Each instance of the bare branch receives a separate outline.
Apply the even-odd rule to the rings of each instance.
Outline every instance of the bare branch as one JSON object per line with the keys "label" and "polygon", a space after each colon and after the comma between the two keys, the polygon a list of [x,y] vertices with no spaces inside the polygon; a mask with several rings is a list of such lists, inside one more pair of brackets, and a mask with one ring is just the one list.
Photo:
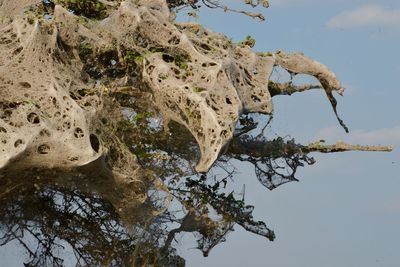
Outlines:
{"label": "bare branch", "polygon": [[391,152],[394,148],[390,146],[371,146],[355,145],[349,144],[342,142],[337,142],[336,144],[330,145],[326,145],[322,142],[321,141],[317,141],[317,142],[312,143],[307,146],[303,148],[303,151],[307,153],[311,152],[330,153],[340,152],[351,151],[364,151],[385,152]]}
{"label": "bare branch", "polygon": [[269,82],[268,88],[272,97],[278,95],[291,95],[294,93],[303,92],[308,90],[317,89],[322,89],[324,88],[320,85],[307,84],[303,85],[296,85],[291,82],[283,83],[277,83],[270,81]]}
{"label": "bare branch", "polygon": [[342,142],[338,142],[335,144],[327,145],[322,141],[314,142],[306,146],[294,143],[294,141],[283,142],[283,139],[267,140],[263,138],[253,138],[247,135],[245,135],[238,138],[234,138],[231,142],[228,152],[229,155],[235,157],[239,155],[244,155],[255,158],[265,157],[267,156],[271,158],[277,158],[285,156],[291,156],[297,154],[306,154],[312,152],[329,153],[351,151],[365,151],[386,152],[390,152],[394,149],[390,146],[367,146],[348,144]]}

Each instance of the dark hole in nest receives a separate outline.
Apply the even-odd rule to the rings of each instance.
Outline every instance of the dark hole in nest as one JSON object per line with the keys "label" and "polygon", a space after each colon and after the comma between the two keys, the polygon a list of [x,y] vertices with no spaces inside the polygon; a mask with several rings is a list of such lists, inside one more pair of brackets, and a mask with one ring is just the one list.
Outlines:
{"label": "dark hole in nest", "polygon": [[103,66],[107,67],[111,67],[119,63],[118,53],[117,50],[111,49],[101,52],[97,58],[98,62],[100,62]]}
{"label": "dark hole in nest", "polygon": [[78,129],[77,127],[74,131],[74,134],[75,138],[82,138],[84,135],[84,133],[82,129],[78,127]]}
{"label": "dark hole in nest", "polygon": [[14,55],[18,55],[23,49],[23,47],[18,47],[13,53]]}
{"label": "dark hole in nest", "polygon": [[163,60],[168,63],[174,62],[174,57],[168,54],[163,54],[162,57]]}
{"label": "dark hole in nest", "polygon": [[51,8],[49,9],[54,9],[55,5],[53,1],[49,0],[42,0],[43,7],[44,6],[46,9]]}
{"label": "dark hole in nest", "polygon": [[101,69],[91,64],[86,64],[83,68],[82,70],[88,74],[92,79],[100,79],[102,76],[103,75]]}
{"label": "dark hole in nest", "polygon": [[39,134],[42,136],[49,136],[47,137],[51,136],[51,133],[46,129],[42,129]]}
{"label": "dark hole in nest", "polygon": [[50,150],[50,146],[46,144],[43,144],[39,146],[37,150],[39,154],[48,154]]}
{"label": "dark hole in nest", "polygon": [[40,123],[40,119],[38,115],[37,114],[32,112],[33,113],[28,114],[27,119],[30,123],[34,124],[38,124]]}
{"label": "dark hole in nest", "polygon": [[211,47],[208,45],[203,43],[199,45],[201,46],[200,47],[205,50],[207,51],[211,51]]}
{"label": "dark hole in nest", "polygon": [[254,95],[252,95],[251,98],[254,102],[261,102],[261,100],[258,96]]}
{"label": "dark hole in nest", "polygon": [[178,45],[180,42],[180,38],[179,38],[176,36],[175,36],[168,40],[168,43],[174,45]]}
{"label": "dark hole in nest", "polygon": [[16,148],[20,145],[24,143],[22,139],[19,139],[15,141],[14,146]]}
{"label": "dark hole in nest", "polygon": [[90,142],[91,146],[95,152],[98,152],[100,147],[100,142],[97,136],[93,134],[90,134]]}
{"label": "dark hole in nest", "polygon": [[31,84],[27,82],[21,82],[20,85],[25,88],[31,88]]}

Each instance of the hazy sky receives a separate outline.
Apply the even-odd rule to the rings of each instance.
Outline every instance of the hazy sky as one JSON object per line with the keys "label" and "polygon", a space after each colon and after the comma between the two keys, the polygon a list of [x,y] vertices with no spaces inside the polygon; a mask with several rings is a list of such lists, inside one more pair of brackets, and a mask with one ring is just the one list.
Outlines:
{"label": "hazy sky", "polygon": [[[186,244],[177,250],[185,257],[189,267],[205,266],[212,267],[228,266],[237,267],[269,266],[274,267],[399,267],[400,262],[400,153],[398,149],[391,153],[372,153],[314,154],[317,161],[315,165],[303,168],[298,173],[299,183],[289,183],[271,192],[259,184],[251,167],[235,162],[240,172],[237,178],[238,187],[246,182],[246,201],[256,206],[254,214],[256,219],[265,220],[270,228],[274,229],[277,237],[274,243],[238,228],[228,236],[228,240],[214,249],[207,258],[203,258],[199,251],[191,248],[196,246],[190,233],[177,238]],[[400,2],[396,0],[369,1],[365,0],[270,0],[271,7],[265,11],[267,22],[261,23],[244,16],[203,9],[199,19],[205,26],[239,41],[250,35],[258,40],[255,49],[261,51],[274,51],[278,49],[289,51],[300,51],[329,66],[337,75],[347,89],[345,97],[338,99],[338,111],[352,132],[346,135],[338,124],[324,93],[320,91],[309,92],[291,96],[274,98],[275,115],[272,127],[273,133],[282,136],[290,135],[301,142],[306,143],[322,138],[330,142],[345,140],[356,143],[400,145],[400,89],[397,81],[400,76]],[[9,248],[0,251],[0,266],[12,264],[13,260],[20,257],[16,249]]]}
{"label": "hazy sky", "polygon": [[[196,246],[190,233],[179,238],[187,244],[178,250],[186,257],[187,266],[211,266],[334,267],[382,266],[387,267],[400,267],[400,153],[398,149],[391,153],[371,153],[357,152],[325,155],[315,154],[317,162],[314,166],[302,168],[298,173],[299,183],[289,183],[271,192],[261,186],[258,182],[251,167],[236,162],[240,172],[237,183],[246,183],[246,201],[256,206],[255,217],[264,220],[274,229],[277,237],[273,243],[238,228],[228,238],[227,242],[216,247],[207,258],[203,258],[200,252],[190,248]],[[355,143],[400,145],[400,90],[398,80],[400,73],[400,1],[288,0],[270,0],[271,7],[265,12],[267,21],[263,23],[241,16],[216,11],[204,10],[200,13],[200,20],[205,26],[239,41],[251,34],[257,41],[255,49],[261,51],[274,51],[278,49],[289,51],[300,51],[329,66],[337,75],[347,89],[343,98],[338,98],[338,110],[352,132],[347,136],[338,124],[323,92],[317,91],[274,99],[275,114],[272,129],[279,136],[291,135],[299,141],[306,143],[322,138],[330,142],[344,140]]]}

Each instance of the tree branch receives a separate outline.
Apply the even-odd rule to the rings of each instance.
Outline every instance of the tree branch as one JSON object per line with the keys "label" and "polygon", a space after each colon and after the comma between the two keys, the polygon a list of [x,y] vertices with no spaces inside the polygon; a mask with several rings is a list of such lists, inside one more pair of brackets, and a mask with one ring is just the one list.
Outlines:
{"label": "tree branch", "polygon": [[289,157],[298,154],[307,154],[311,152],[330,153],[350,151],[361,151],[390,152],[394,149],[389,146],[367,146],[348,144],[341,142],[337,142],[336,144],[328,145],[321,141],[314,142],[306,146],[294,143],[294,140],[284,141],[281,137],[273,140],[268,140],[261,138],[255,138],[247,135],[232,139],[227,154],[238,159],[242,155],[246,155],[255,159],[263,157],[274,159],[282,157]]}
{"label": "tree branch", "polygon": [[312,143],[302,149],[303,151],[307,153],[311,152],[330,153],[340,152],[351,151],[364,151],[385,152],[391,152],[394,148],[390,146],[371,146],[355,145],[349,144],[342,142],[338,142],[335,144],[330,145],[326,145],[322,142],[321,141],[317,141],[317,142]]}
{"label": "tree branch", "polygon": [[308,90],[317,89],[322,89],[324,88],[320,85],[307,84],[303,85],[295,85],[291,82],[281,83],[276,83],[272,81],[269,81],[268,89],[272,97],[278,95],[291,95],[294,93],[303,92]]}
{"label": "tree branch", "polygon": [[340,82],[337,78],[335,74],[324,65],[306,56],[302,53],[286,53],[279,50],[274,54],[276,61],[276,65],[280,66],[292,74],[305,74],[313,76],[318,79],[324,89],[333,109],[338,121],[348,134],[349,130],[343,121],[338,115],[337,110],[337,102],[333,95],[333,91],[335,91],[342,96],[344,89]]}

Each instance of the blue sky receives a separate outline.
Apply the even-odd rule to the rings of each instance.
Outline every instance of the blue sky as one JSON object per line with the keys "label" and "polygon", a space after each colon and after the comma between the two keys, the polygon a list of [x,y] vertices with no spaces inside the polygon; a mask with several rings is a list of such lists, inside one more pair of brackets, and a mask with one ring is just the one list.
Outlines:
{"label": "blue sky", "polygon": [[[234,162],[239,172],[236,182],[239,188],[246,183],[246,201],[256,206],[254,214],[257,219],[265,220],[278,236],[273,243],[238,228],[228,236],[228,241],[218,246],[205,259],[197,249],[190,233],[177,238],[185,244],[177,249],[187,259],[187,266],[202,266],[217,267],[223,266],[322,267],[398,267],[400,262],[400,153],[398,148],[391,153],[367,153],[357,152],[324,155],[316,154],[317,164],[301,169],[298,174],[299,183],[289,183],[271,192],[259,184],[250,165]],[[322,137],[329,142],[344,140],[355,143],[400,145],[400,91],[398,80],[400,73],[400,1],[394,0],[369,1],[357,0],[270,0],[271,7],[265,11],[266,22],[262,23],[244,16],[204,9],[200,14],[200,22],[207,27],[239,41],[250,35],[258,40],[255,49],[259,51],[274,51],[278,49],[289,51],[302,51],[309,56],[329,66],[337,75],[347,89],[343,98],[338,98],[338,111],[352,132],[346,135],[337,122],[324,93],[320,91],[309,92],[291,96],[274,98],[275,114],[272,126],[273,133],[282,136],[289,135],[306,144]],[[18,249],[11,247],[2,250],[0,266],[9,265],[19,256]],[[240,0],[225,1],[236,5]]]}
{"label": "blue sky", "polygon": [[[244,16],[204,9],[200,14],[199,22],[217,32],[222,32],[236,41],[243,40],[247,34],[258,40],[254,50],[263,51],[274,51],[278,49],[289,51],[302,51],[307,55],[329,66],[337,75],[347,89],[344,97],[338,97],[338,111],[352,132],[346,135],[337,122],[326,97],[322,91],[309,92],[291,96],[274,98],[275,117],[272,126],[273,133],[283,136],[290,135],[305,144],[321,138],[331,142],[342,140],[355,143],[400,145],[400,93],[398,79],[400,72],[400,2],[392,0],[373,1],[315,0],[270,0],[271,7],[265,11],[266,22],[262,23]],[[187,266],[248,266],[299,267],[374,266],[397,267],[400,263],[398,249],[400,245],[400,152],[396,147],[393,153],[375,153],[355,152],[325,155],[315,154],[317,164],[301,169],[298,174],[299,183],[290,183],[270,192],[259,184],[250,166],[236,162],[239,172],[237,183],[246,185],[246,201],[256,206],[255,213],[256,217],[264,220],[276,231],[277,241],[271,242],[246,232],[238,227],[228,238],[227,242],[217,247],[204,259],[196,249],[191,234],[179,237],[186,244],[178,250],[187,258]],[[239,1],[225,1],[236,5]]]}

